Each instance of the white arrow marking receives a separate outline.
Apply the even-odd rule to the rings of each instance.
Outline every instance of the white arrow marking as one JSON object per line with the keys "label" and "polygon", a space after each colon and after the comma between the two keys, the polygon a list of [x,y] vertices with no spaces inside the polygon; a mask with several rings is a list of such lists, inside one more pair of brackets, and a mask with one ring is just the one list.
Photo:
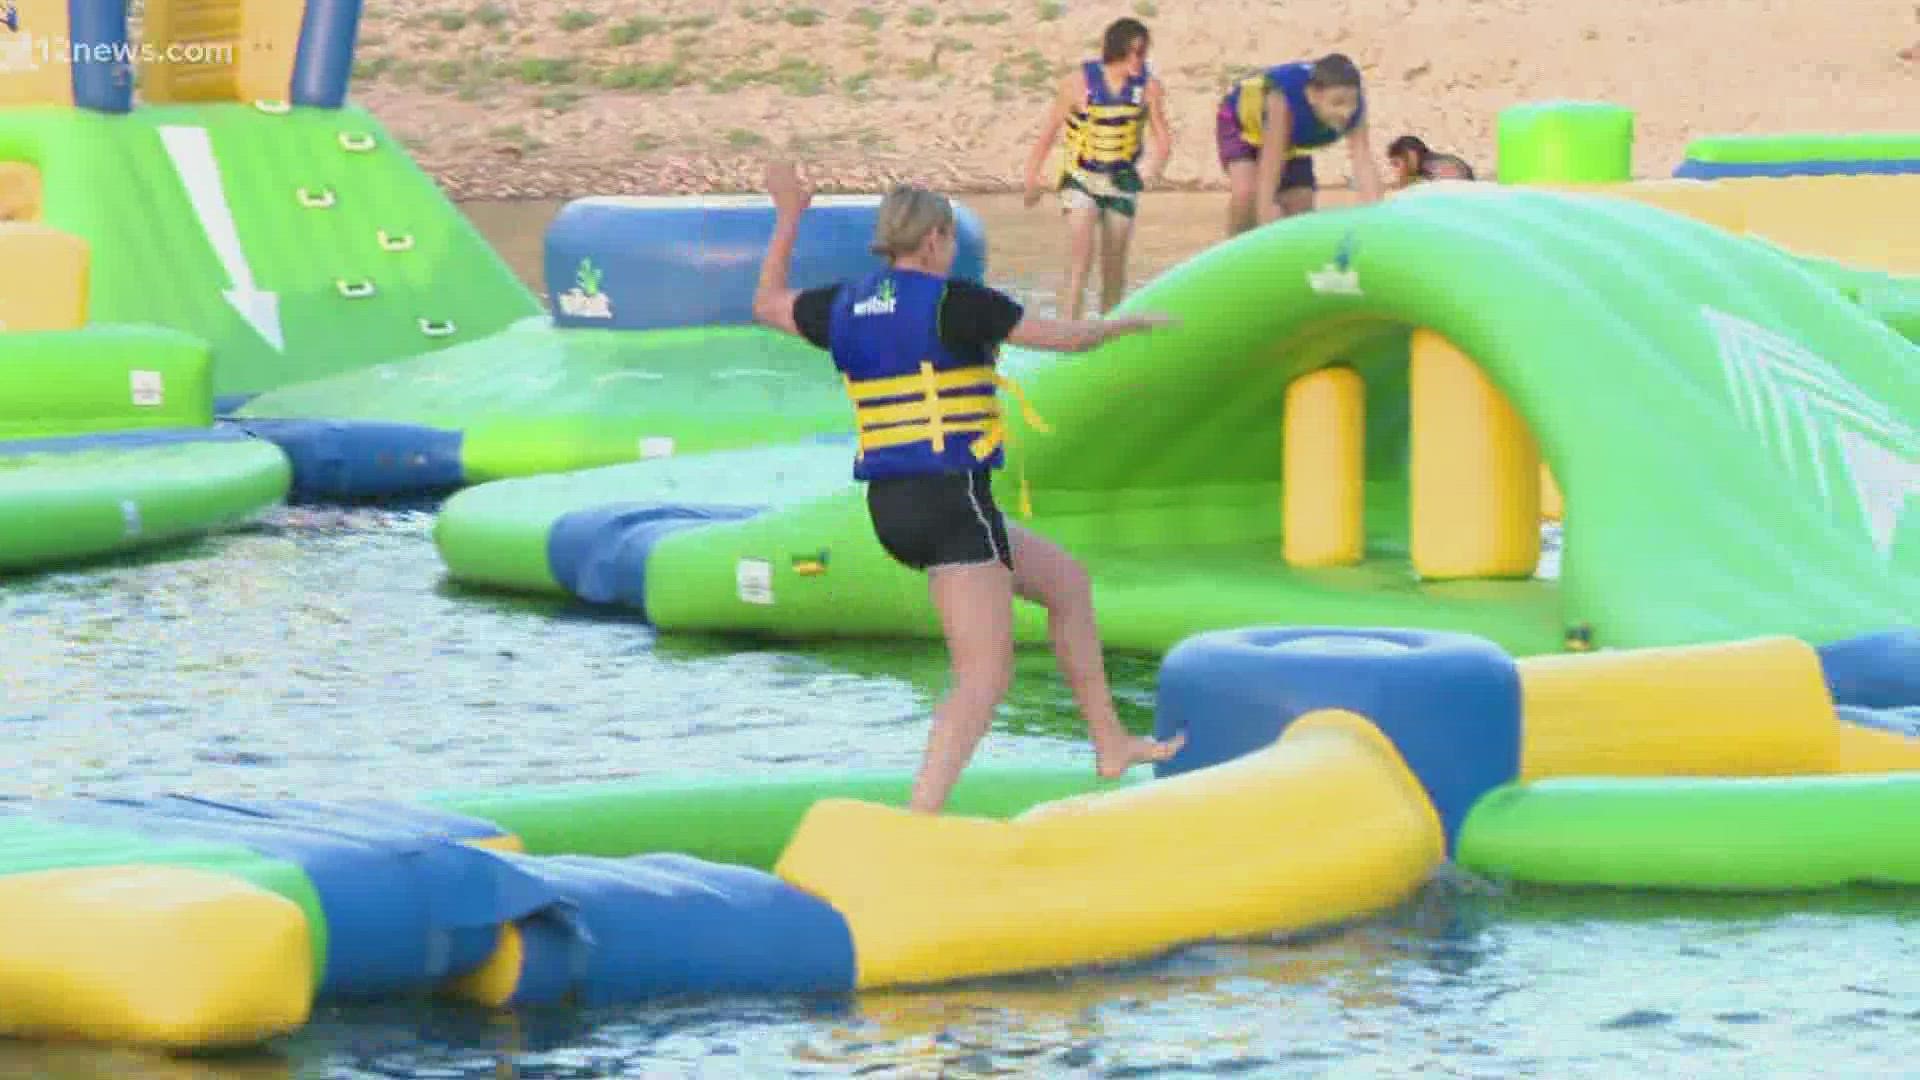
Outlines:
{"label": "white arrow marking", "polygon": [[1801,458],[1795,454],[1795,433],[1808,454],[1823,505],[1833,508],[1822,441],[1829,437],[1837,446],[1873,545],[1883,558],[1891,558],[1909,499],[1920,494],[1920,432],[1843,376],[1833,365],[1793,340],[1761,326],[1706,306],[1702,310],[1719,346],[1721,363],[1741,418],[1792,477],[1798,475]]}
{"label": "white arrow marking", "polygon": [[222,294],[239,315],[277,351],[284,351],[284,339],[280,323],[276,294],[258,289],[244,253],[207,131],[201,127],[163,126],[158,131],[210,244],[222,264],[231,286]]}

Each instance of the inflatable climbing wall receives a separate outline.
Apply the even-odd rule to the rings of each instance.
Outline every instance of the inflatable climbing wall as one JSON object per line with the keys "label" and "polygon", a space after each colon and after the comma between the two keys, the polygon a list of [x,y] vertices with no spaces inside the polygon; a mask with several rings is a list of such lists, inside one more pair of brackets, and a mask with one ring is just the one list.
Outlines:
{"label": "inflatable climbing wall", "polygon": [[[230,398],[415,355],[491,335],[541,306],[443,194],[372,115],[346,104],[359,0],[148,0],[141,41],[130,40],[125,0],[15,0],[12,19],[0,21],[0,54],[28,61],[0,65],[0,105],[68,105],[68,109],[0,109],[0,221],[33,221],[37,234],[0,233],[0,264],[31,266],[24,253],[49,246],[46,230],[72,237],[89,250],[84,300],[56,304],[95,323],[141,323],[181,330],[205,340],[215,352],[215,392]],[[78,63],[40,62],[41,41],[72,39]]]}

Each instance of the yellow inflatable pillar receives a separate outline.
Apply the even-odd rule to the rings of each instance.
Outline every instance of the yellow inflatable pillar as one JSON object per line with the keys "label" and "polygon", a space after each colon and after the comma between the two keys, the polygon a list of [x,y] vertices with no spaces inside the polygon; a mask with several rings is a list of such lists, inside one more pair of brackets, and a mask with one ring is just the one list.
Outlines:
{"label": "yellow inflatable pillar", "polygon": [[1775,637],[1728,643],[1531,657],[1519,661],[1523,703],[1522,780],[1560,777],[1785,776],[1833,772],[1841,753],[1839,725],[1816,650],[1797,638]]}
{"label": "yellow inflatable pillar", "polygon": [[12,27],[0,22],[0,107],[36,105],[74,106],[72,71],[67,47],[72,38],[68,0],[15,0],[9,6],[13,13]]}
{"label": "yellow inflatable pillar", "polygon": [[0,222],[38,220],[41,212],[42,177],[37,167],[25,163],[0,161]]}
{"label": "yellow inflatable pillar", "polygon": [[828,902],[846,918],[855,947],[859,988],[925,983],[1141,958],[1187,942],[1289,931],[1335,924],[1390,907],[1415,891],[1445,858],[1445,836],[1432,802],[1390,741],[1364,718],[1327,709],[1300,717],[1273,745],[1225,763],[1154,781],[1043,804],[1010,821],[929,815],[848,799],[825,799],[811,807],[776,867],[777,875]]}
{"label": "yellow inflatable pillar", "polygon": [[1283,425],[1283,555],[1288,565],[1299,567],[1353,565],[1364,556],[1365,386],[1359,374],[1350,368],[1338,367],[1315,371],[1294,380],[1286,392]]}
{"label": "yellow inflatable pillar", "polygon": [[288,101],[302,28],[309,4],[297,0],[147,0],[143,25],[142,96],[151,103],[230,101],[283,103]]}
{"label": "yellow inflatable pillar", "polygon": [[37,223],[0,221],[0,332],[12,331],[77,329],[86,323],[89,280],[89,249],[85,239]]}
{"label": "yellow inflatable pillar", "polygon": [[289,101],[303,22],[308,4],[287,0],[248,0],[242,22],[241,49],[236,71],[236,87],[241,101]]}
{"label": "yellow inflatable pillar", "polygon": [[1540,467],[1541,499],[1541,515],[1548,520],[1558,522],[1564,519],[1564,501],[1556,480],[1550,468],[1543,462]]}
{"label": "yellow inflatable pillar", "polygon": [[151,865],[109,865],[30,872],[0,879],[0,1035],[41,1039],[76,1039],[184,1048],[257,1042],[298,1029],[308,1018],[315,975],[306,915],[296,903],[236,876],[192,868]]}
{"label": "yellow inflatable pillar", "polygon": [[1541,492],[1539,452],[1525,421],[1471,359],[1434,331],[1422,328],[1413,332],[1410,349],[1411,447],[1411,544],[1414,569],[1423,580],[1530,577],[1538,567]]}

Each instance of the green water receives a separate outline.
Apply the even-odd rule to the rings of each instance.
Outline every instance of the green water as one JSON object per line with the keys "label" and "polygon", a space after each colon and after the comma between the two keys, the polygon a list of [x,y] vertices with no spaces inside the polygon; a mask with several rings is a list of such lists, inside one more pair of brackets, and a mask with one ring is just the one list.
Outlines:
{"label": "green water", "polygon": [[[1920,897],[1886,892],[1760,900],[1510,894],[1475,881],[1443,880],[1387,919],[1303,940],[1195,948],[1129,969],[854,999],[681,1001],[588,1013],[561,1011],[500,1020],[474,1010],[406,1003],[320,1011],[309,1028],[254,1055],[178,1061],[121,1051],[0,1044],[0,1076],[249,1079],[272,1077],[1339,1076],[1888,1075],[1901,1072],[1920,1029]],[[787,650],[678,640],[660,646],[633,620],[557,605],[459,594],[442,586],[426,511],[292,509],[255,527],[134,564],[40,576],[0,585],[0,731],[6,796],[159,791],[323,797],[702,771],[746,773],[817,767],[911,766],[944,665],[937,648]],[[1085,761],[1070,702],[1044,655],[1024,656],[1012,701],[983,759]],[[1114,674],[1129,720],[1149,723],[1153,666],[1128,660]]]}

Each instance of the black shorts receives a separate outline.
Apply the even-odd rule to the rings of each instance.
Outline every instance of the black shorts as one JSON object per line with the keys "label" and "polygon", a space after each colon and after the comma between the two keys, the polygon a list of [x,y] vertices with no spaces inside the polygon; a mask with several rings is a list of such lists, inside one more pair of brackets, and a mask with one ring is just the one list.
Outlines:
{"label": "black shorts", "polygon": [[1012,569],[1011,549],[1004,517],[992,498],[989,470],[905,476],[870,481],[866,500],[876,537],[892,559],[919,571],[941,566],[989,564],[996,561]]}
{"label": "black shorts", "polygon": [[1316,189],[1316,177],[1313,158],[1309,156],[1290,157],[1284,165],[1279,183],[1278,190],[1283,191],[1297,188]]}

